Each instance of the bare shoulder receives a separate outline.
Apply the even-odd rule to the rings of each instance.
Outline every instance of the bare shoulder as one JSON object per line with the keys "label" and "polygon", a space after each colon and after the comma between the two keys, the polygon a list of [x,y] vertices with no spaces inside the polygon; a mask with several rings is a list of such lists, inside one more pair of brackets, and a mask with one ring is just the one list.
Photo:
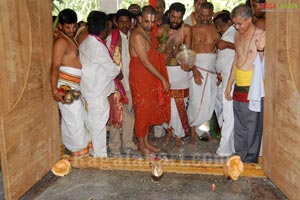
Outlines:
{"label": "bare shoulder", "polygon": [[129,40],[131,46],[135,46],[141,44],[141,42],[144,38],[140,31],[139,32],[136,28],[131,34],[130,38],[130,42]]}
{"label": "bare shoulder", "polygon": [[193,25],[195,26],[191,26],[192,30],[197,30],[201,29],[201,25],[197,24]]}
{"label": "bare shoulder", "polygon": [[256,31],[257,36],[258,35],[262,35],[265,34],[265,31],[261,29],[257,28]]}
{"label": "bare shoulder", "polygon": [[265,31],[261,29],[257,28],[256,31],[256,33],[255,34],[257,39],[260,39],[265,38]]}
{"label": "bare shoulder", "polygon": [[189,24],[184,24],[184,28],[183,26],[185,32],[191,32],[192,30],[192,26],[188,25]]}
{"label": "bare shoulder", "polygon": [[190,25],[185,23],[184,25],[184,29],[191,29],[193,27],[191,26]]}
{"label": "bare shoulder", "polygon": [[130,36],[130,41],[134,41],[141,36],[140,32],[136,29],[134,30],[133,30]]}
{"label": "bare shoulder", "polygon": [[54,46],[65,47],[63,46],[68,46],[68,42],[69,42],[66,38],[60,35],[59,35],[55,38],[54,42]]}
{"label": "bare shoulder", "polygon": [[259,18],[261,19],[257,19],[255,22],[255,25],[258,29],[265,30],[265,25],[266,27],[265,20],[264,18]]}

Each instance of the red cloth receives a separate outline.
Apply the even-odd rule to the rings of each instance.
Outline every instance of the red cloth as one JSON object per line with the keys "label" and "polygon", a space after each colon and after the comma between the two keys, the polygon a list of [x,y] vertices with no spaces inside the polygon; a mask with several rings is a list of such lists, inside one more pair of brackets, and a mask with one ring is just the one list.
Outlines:
{"label": "red cloth", "polygon": [[[145,68],[138,57],[131,56],[130,65],[129,64],[130,70],[129,81],[132,94],[133,103],[135,116],[135,128],[136,136],[140,138],[145,136],[149,130],[149,126],[157,124],[161,124],[164,122],[169,123],[170,119],[170,97],[168,93],[163,95],[164,102],[159,101],[159,94],[158,79],[150,72]],[[152,64],[164,75],[166,79],[168,78],[166,66],[157,51],[158,43],[157,39],[152,38],[153,45],[148,52],[148,56]]]}

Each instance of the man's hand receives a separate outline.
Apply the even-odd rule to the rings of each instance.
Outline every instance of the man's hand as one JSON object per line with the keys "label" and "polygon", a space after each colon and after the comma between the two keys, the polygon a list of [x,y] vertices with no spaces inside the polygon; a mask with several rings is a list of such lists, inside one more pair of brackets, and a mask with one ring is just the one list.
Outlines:
{"label": "man's hand", "polygon": [[194,80],[197,85],[201,85],[202,83],[203,76],[202,75],[200,71],[199,71],[195,68],[194,67],[193,72]]}
{"label": "man's hand", "polygon": [[232,100],[231,91],[232,87],[227,85],[224,95],[225,95],[226,100],[231,101]]}
{"label": "man's hand", "polygon": [[165,79],[162,80],[163,87],[163,91],[166,93],[169,91],[170,87],[170,83]]}
{"label": "man's hand", "polygon": [[217,83],[216,83],[218,87],[220,85],[222,81],[222,77],[221,73],[217,73]]}
{"label": "man's hand", "polygon": [[190,71],[191,69],[192,68],[188,65],[186,64],[182,64],[180,65],[182,69],[182,70],[186,71]]}
{"label": "man's hand", "polygon": [[56,102],[60,102],[64,103],[64,99],[65,93],[58,90],[56,90],[53,92],[52,93],[54,100],[58,101]]}

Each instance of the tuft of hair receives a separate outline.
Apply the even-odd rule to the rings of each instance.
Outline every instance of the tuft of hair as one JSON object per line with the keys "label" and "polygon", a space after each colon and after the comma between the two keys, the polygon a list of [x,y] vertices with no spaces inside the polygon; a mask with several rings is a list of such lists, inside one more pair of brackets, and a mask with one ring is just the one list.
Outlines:
{"label": "tuft of hair", "polygon": [[77,23],[77,15],[75,11],[70,9],[65,9],[61,11],[58,16],[58,22],[62,25],[66,24],[70,24]]}
{"label": "tuft of hair", "polygon": [[101,11],[91,11],[88,16],[87,20],[88,28],[88,32],[91,34],[98,35],[105,29],[106,25],[106,17],[107,17],[105,13]]}
{"label": "tuft of hair", "polygon": [[247,18],[253,17],[253,13],[251,7],[247,6],[249,5],[243,4],[241,4],[237,6],[232,10],[231,15],[231,19],[232,19],[239,16],[240,17],[244,19],[249,19]]}
{"label": "tuft of hair", "polygon": [[177,12],[182,12],[183,14],[184,15],[186,11],[186,9],[184,5],[184,4],[178,2],[171,4],[171,6],[169,8],[169,10],[170,12],[174,10]]}

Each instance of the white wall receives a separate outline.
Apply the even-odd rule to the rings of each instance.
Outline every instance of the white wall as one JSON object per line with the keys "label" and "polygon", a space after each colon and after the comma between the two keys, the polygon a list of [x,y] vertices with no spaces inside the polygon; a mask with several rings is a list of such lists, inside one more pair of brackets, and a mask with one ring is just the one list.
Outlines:
{"label": "white wall", "polygon": [[117,10],[121,8],[120,7],[122,0],[99,0],[100,10],[103,11],[108,14],[111,13],[116,13]]}

